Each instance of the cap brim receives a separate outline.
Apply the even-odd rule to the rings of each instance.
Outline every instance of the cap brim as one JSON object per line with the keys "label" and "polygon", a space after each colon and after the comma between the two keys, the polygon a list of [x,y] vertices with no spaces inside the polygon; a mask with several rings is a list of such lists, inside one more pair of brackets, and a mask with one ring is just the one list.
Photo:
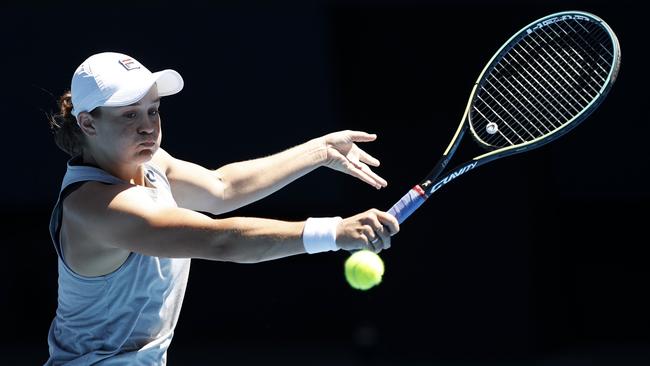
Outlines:
{"label": "cap brim", "polygon": [[167,96],[175,94],[181,91],[184,85],[184,82],[180,74],[174,70],[167,69],[157,72],[153,73],[154,78],[157,85],[158,92],[159,96]]}
{"label": "cap brim", "polygon": [[177,94],[183,87],[184,83],[182,78],[178,72],[170,69],[166,69],[152,74],[146,78],[138,81],[134,81],[132,88],[120,90],[114,94],[102,104],[98,104],[105,106],[126,106],[137,102],[143,98],[155,84],[157,87],[159,97]]}

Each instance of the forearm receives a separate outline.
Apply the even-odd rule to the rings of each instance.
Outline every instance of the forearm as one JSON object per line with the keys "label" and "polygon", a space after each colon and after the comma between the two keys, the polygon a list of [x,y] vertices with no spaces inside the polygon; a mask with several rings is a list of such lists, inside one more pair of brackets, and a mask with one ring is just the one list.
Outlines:
{"label": "forearm", "polygon": [[229,164],[216,170],[210,170],[192,163],[173,158],[161,149],[157,154],[160,165],[166,167],[166,173],[171,185],[173,194],[179,206],[202,212],[209,212],[217,215],[231,211],[267,196],[322,165],[353,176],[378,189],[387,185],[385,180],[373,172],[370,166],[379,166],[379,161],[358,147],[354,142],[367,142],[376,140],[376,135],[371,135],[363,132],[346,130],[332,133],[309,141],[305,143],[276,154],[262,158]]}
{"label": "forearm", "polygon": [[198,258],[219,261],[226,261],[242,263],[255,263],[305,253],[302,237],[304,222],[291,222],[258,218],[238,217],[223,219],[213,219],[199,213],[179,208],[169,208],[158,212],[155,216],[136,221],[120,233],[122,246],[128,246],[126,249],[153,256]]}
{"label": "forearm", "polygon": [[245,263],[256,263],[285,257],[305,253],[302,237],[304,222],[291,222],[258,218],[237,217],[215,221],[214,225],[223,232],[227,233],[227,241],[222,240],[221,236],[214,236],[211,259]]}
{"label": "forearm", "polygon": [[234,163],[221,167],[215,172],[225,184],[224,200],[230,203],[230,206],[240,207],[265,197],[282,188],[288,184],[322,165],[327,155],[325,143],[320,139],[315,139],[273,155],[257,159]]}

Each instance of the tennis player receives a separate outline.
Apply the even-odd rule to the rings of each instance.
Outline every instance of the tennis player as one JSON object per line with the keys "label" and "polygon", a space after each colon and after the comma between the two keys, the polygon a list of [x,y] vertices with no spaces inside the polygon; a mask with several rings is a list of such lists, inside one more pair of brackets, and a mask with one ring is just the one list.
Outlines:
{"label": "tennis player", "polygon": [[178,72],[170,69],[153,73],[135,59],[123,54],[106,52],[91,56],[77,68],[72,78],[71,89],[60,98],[60,113],[51,116],[50,123],[58,146],[71,155],[50,224],[50,230],[58,258],[58,307],[48,335],[50,357],[46,365],[164,365],[185,292],[191,258],[248,263],[260,262],[298,254],[366,248],[378,252],[391,246],[391,236],[400,230],[396,219],[390,214],[374,209],[349,217],[310,218],[303,222],[291,222],[249,217],[211,218],[202,213],[223,214],[265,197],[322,165],[349,174],[378,189],[386,186],[387,182],[369,168],[380,162],[358,147],[355,143],[374,141],[376,136],[362,132],[344,131],[329,134],[268,157],[230,164],[213,171],[173,157],[161,148],[161,97],[178,93],[183,87],[183,80]]}

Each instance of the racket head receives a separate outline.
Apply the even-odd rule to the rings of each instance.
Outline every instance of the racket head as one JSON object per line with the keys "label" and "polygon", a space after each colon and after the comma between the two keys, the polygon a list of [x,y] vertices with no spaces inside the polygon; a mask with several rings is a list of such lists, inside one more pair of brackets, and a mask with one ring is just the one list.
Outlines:
{"label": "racket head", "polygon": [[483,70],[473,88],[464,118],[475,141],[490,152],[474,159],[496,158],[532,149],[552,141],[575,127],[597,108],[607,94],[616,79],[620,66],[620,45],[612,29],[600,18],[592,14],[579,11],[566,11],[545,16],[524,27],[507,41],[495,54]]}

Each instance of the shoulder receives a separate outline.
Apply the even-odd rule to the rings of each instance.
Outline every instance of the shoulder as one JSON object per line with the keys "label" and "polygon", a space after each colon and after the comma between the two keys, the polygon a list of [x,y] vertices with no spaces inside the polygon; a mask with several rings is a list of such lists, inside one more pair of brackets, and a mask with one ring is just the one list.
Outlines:
{"label": "shoulder", "polygon": [[162,148],[159,148],[154,155],[151,161],[152,164],[158,168],[167,175],[172,168],[174,164],[175,160],[169,153]]}
{"label": "shoulder", "polygon": [[155,202],[142,187],[126,184],[107,184],[93,181],[89,181],[70,194],[63,203],[64,217],[67,223],[90,229],[89,231],[99,234],[105,230],[110,230],[111,224],[122,216],[144,216],[146,212],[155,206]]}
{"label": "shoulder", "polygon": [[123,248],[118,248],[113,245],[115,232],[121,231],[124,226],[124,221],[132,221],[134,217],[143,218],[154,202],[141,190],[134,186],[126,184],[106,184],[94,181],[90,181],[83,184],[63,201],[63,218],[60,236],[61,244],[67,265],[78,274],[88,276],[97,276],[110,273],[120,267],[131,251]]}
{"label": "shoulder", "polygon": [[107,274],[118,268],[125,261],[132,249],[119,244],[126,241],[136,243],[138,237],[133,235],[125,238],[126,233],[133,233],[134,229],[149,221],[156,216],[160,207],[151,197],[146,188],[127,184],[105,184],[100,182],[90,181],[83,184],[63,201],[63,218],[60,237],[66,263],[76,272],[83,275],[92,276]]}
{"label": "shoulder", "polygon": [[174,186],[183,181],[194,181],[193,185],[196,185],[196,178],[204,176],[207,171],[200,166],[196,164],[176,158],[160,147],[154,155],[150,163],[166,175],[171,185]]}
{"label": "shoulder", "polygon": [[64,202],[64,206],[69,207],[73,207],[81,209],[86,208],[99,208],[110,207],[126,199],[135,199],[139,201],[139,197],[145,198],[148,197],[145,192],[140,190],[141,187],[131,184],[126,183],[120,184],[109,184],[96,181],[88,181],[69,195]]}

